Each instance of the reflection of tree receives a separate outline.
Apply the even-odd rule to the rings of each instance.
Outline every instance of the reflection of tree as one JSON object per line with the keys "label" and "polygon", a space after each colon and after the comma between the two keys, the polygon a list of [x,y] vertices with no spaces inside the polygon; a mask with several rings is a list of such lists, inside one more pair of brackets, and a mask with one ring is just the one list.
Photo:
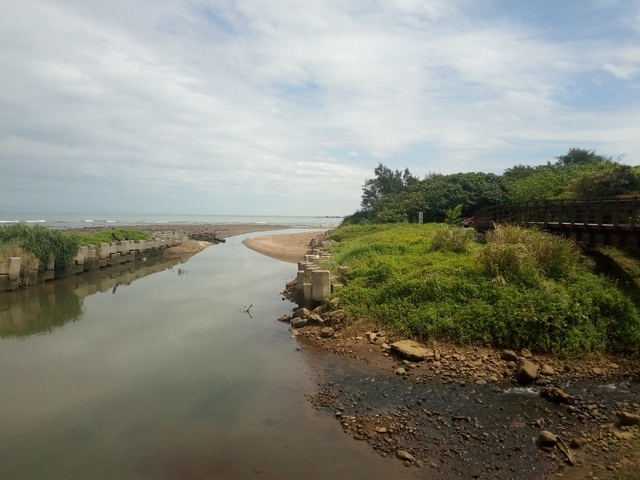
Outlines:
{"label": "reflection of tree", "polygon": [[0,337],[28,336],[40,333],[47,333],[58,327],[62,326],[69,321],[74,321],[80,318],[82,311],[82,300],[67,286],[51,284],[46,284],[41,287],[33,287],[26,290],[21,290],[0,296]]}
{"label": "reflection of tree", "polygon": [[136,280],[173,267],[185,261],[185,257],[169,259],[162,256],[151,257],[144,261],[133,262],[93,271],[11,292],[0,293],[0,338],[17,337],[25,337],[42,333],[48,333],[68,323],[81,319],[83,299],[92,294],[111,290],[115,294],[117,288],[124,288]]}

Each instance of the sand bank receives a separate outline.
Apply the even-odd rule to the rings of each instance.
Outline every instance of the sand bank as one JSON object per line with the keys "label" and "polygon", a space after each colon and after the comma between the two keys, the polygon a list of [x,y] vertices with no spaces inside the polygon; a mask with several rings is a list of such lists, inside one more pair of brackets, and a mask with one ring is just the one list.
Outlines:
{"label": "sand bank", "polygon": [[249,248],[257,252],[275,259],[291,263],[296,263],[300,260],[304,260],[304,255],[309,252],[311,240],[322,234],[324,231],[314,230],[313,231],[297,233],[261,236],[245,239],[242,243]]}

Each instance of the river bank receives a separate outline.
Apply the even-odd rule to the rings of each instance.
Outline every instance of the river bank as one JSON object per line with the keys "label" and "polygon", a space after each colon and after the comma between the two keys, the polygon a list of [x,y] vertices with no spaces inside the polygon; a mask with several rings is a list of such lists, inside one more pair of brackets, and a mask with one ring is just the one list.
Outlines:
{"label": "river bank", "polygon": [[[337,301],[332,312],[322,308],[281,317],[281,321],[289,322],[291,333],[303,349],[322,355],[336,356],[352,367],[319,374],[321,391],[309,399],[316,408],[330,413],[348,435],[369,444],[380,455],[398,457],[416,478],[481,478],[519,479],[568,478],[632,479],[635,473],[626,473],[629,468],[638,468],[638,441],[640,437],[640,366],[636,358],[595,355],[583,358],[563,358],[533,353],[526,348],[517,352],[478,347],[435,343],[420,346],[428,353],[419,359],[393,348],[402,337],[374,328],[344,326]],[[535,371],[530,378],[521,377],[521,363]],[[341,375],[341,371],[359,370],[359,374]]]}

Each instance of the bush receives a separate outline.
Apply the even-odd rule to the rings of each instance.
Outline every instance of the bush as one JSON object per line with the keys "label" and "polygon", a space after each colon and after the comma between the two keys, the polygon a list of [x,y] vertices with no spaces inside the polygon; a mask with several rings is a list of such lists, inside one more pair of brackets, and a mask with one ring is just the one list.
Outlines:
{"label": "bush", "polygon": [[467,252],[471,235],[473,230],[460,228],[460,227],[449,225],[436,231],[431,242],[431,250],[433,251],[457,253],[463,253]]}
{"label": "bush", "polygon": [[[450,231],[443,225],[368,225],[340,227],[330,235],[343,240],[332,248],[332,262],[350,267],[344,286],[340,291],[341,304],[351,320],[380,325],[392,333],[415,336],[424,340],[436,339],[462,344],[476,344],[517,349],[527,347],[535,351],[571,356],[601,352],[640,354],[640,310],[634,299],[614,282],[593,272],[595,267],[582,256],[577,247],[568,241],[539,231],[510,227],[497,227],[484,246],[467,240],[466,250],[452,255]],[[455,232],[469,232],[458,227]]]}
{"label": "bush", "polygon": [[494,229],[486,235],[486,246],[479,255],[480,262],[488,273],[499,283],[506,281],[515,281],[529,284],[537,282],[540,276],[555,279],[575,277],[585,260],[575,243],[536,229],[525,229],[514,226],[506,226],[496,225]]}
{"label": "bush", "polygon": [[46,265],[53,261],[56,268],[61,268],[68,264],[76,254],[80,245],[80,240],[76,235],[70,234],[65,234],[59,231],[49,229],[39,226],[30,227],[23,224],[14,224],[12,225],[0,228],[0,244],[13,244],[19,246],[25,252],[31,254],[36,257],[41,264]]}

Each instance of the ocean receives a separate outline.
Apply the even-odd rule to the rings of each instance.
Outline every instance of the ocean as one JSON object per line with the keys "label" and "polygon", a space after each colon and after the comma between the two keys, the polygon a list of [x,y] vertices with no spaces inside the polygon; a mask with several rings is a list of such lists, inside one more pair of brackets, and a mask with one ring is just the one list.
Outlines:
{"label": "ocean", "polygon": [[176,225],[187,225],[210,224],[229,225],[240,224],[285,225],[300,228],[319,228],[335,226],[342,222],[342,217],[332,216],[290,216],[274,215],[270,216],[262,215],[195,215],[173,214],[157,214],[75,213],[31,212],[0,212],[0,226],[16,223],[22,223],[59,229],[110,226],[111,227],[141,225],[159,225],[163,224]]}

